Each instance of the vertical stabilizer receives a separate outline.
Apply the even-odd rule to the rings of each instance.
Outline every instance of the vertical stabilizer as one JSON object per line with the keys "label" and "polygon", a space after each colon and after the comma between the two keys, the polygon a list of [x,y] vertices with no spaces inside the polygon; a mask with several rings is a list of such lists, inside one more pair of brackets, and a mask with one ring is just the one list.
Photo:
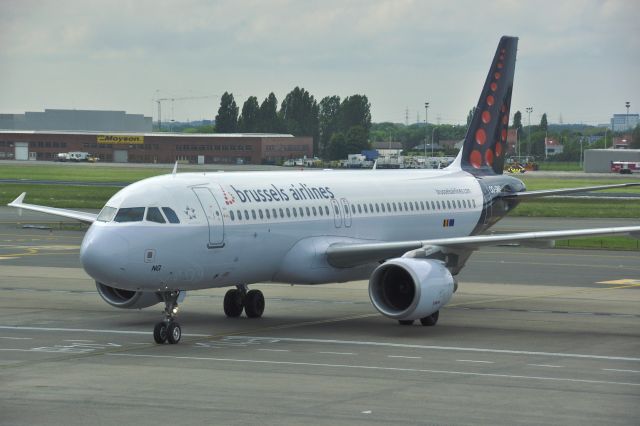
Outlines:
{"label": "vertical stabilizer", "polygon": [[500,40],[488,74],[464,141],[460,164],[463,169],[476,175],[503,174],[504,158],[507,148],[507,134],[518,41],[517,37],[503,36]]}

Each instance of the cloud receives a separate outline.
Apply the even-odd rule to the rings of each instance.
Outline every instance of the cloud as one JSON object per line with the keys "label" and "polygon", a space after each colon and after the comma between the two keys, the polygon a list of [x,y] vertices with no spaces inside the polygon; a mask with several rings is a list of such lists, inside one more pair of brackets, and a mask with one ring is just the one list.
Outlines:
{"label": "cloud", "polygon": [[[640,7],[634,2],[619,0],[587,0],[526,2],[506,0],[489,1],[327,0],[320,2],[286,0],[258,1],[219,0],[151,1],[12,0],[0,2],[0,63],[5,77],[0,82],[0,112],[18,112],[56,106],[84,108],[105,107],[152,114],[155,90],[176,96],[234,91],[240,103],[251,94],[261,98],[274,90],[280,99],[297,84],[306,88],[318,98],[334,94],[366,93],[371,97],[374,120],[404,121],[405,107],[409,107],[413,118],[428,97],[434,116],[440,115],[443,121],[463,122],[470,107],[474,105],[499,36],[505,34],[520,36],[514,107],[534,103],[548,109],[550,118],[562,113],[566,120],[604,121],[623,99],[640,93],[638,80],[640,36],[636,21]],[[190,107],[186,101],[179,109],[177,119],[212,113],[195,103]],[[585,106],[585,93],[597,97],[596,106]]]}

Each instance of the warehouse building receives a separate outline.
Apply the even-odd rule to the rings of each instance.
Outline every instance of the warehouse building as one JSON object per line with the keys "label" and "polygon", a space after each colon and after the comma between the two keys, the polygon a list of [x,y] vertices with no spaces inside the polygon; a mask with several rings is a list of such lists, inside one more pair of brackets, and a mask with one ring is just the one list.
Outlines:
{"label": "warehouse building", "polygon": [[286,134],[211,134],[104,132],[23,131],[0,130],[0,159],[12,159],[22,161],[55,160],[58,153],[77,152],[88,152],[103,162],[170,163],[177,161],[194,164],[279,164],[289,159],[295,158],[312,157],[313,151],[313,137],[296,137]]}
{"label": "warehouse building", "polygon": [[61,131],[97,131],[108,132],[112,131],[121,132],[152,132],[152,118],[139,114],[130,114],[122,111],[47,109],[41,112],[26,112],[22,114],[0,114],[0,129],[9,130],[38,130]]}

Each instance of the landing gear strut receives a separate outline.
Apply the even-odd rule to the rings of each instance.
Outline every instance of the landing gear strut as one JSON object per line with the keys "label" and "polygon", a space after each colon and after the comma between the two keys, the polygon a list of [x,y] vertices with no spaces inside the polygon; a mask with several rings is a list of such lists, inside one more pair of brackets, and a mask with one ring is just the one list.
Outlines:
{"label": "landing gear strut", "polygon": [[234,318],[241,316],[243,309],[247,317],[252,318],[258,318],[262,316],[265,306],[265,302],[263,294],[260,290],[248,290],[247,285],[238,285],[236,289],[231,289],[225,294],[224,301],[224,311],[226,316]]}
{"label": "landing gear strut", "polygon": [[161,322],[157,323],[154,328],[154,339],[156,343],[161,344],[166,343],[175,344],[179,342],[181,338],[181,327],[175,320],[178,310],[178,303],[177,303],[180,292],[178,291],[171,291],[167,292],[163,292],[162,297],[165,303],[164,318]]}

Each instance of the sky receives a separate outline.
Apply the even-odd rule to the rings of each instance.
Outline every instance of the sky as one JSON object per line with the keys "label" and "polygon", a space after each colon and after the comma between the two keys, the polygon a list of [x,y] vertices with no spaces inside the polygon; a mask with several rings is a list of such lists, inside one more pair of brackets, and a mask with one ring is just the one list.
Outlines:
{"label": "sky", "polygon": [[613,113],[626,113],[625,102],[631,102],[630,114],[640,111],[640,3],[636,0],[548,0],[526,2],[519,0],[361,0],[266,0],[170,0],[0,0],[0,113],[20,113],[54,108],[119,110],[158,118],[156,98],[196,98],[162,102],[162,121],[212,119],[216,115],[222,92],[232,92],[240,108],[248,96],[257,96],[260,103],[272,91],[280,102],[296,85],[305,88],[319,101],[325,96],[363,94],[371,100],[372,121],[406,122],[425,121],[424,103],[429,101],[428,122],[462,124],[477,101],[500,35],[518,36],[519,42],[511,112],[523,111],[523,123],[527,125],[526,107],[532,107],[531,123],[538,123],[545,112],[550,123],[607,123]]}

